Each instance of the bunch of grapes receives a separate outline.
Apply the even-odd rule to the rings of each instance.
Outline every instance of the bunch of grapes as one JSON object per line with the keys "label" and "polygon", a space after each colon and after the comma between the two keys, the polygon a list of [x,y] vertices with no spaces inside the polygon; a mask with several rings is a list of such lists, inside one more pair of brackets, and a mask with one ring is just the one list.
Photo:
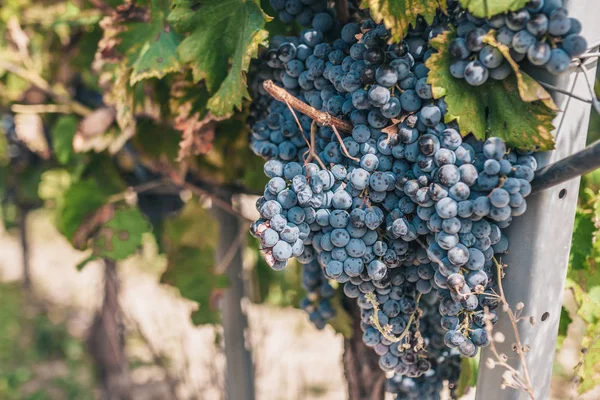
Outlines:
{"label": "bunch of grapes", "polygon": [[316,25],[322,28],[328,28],[323,30],[329,30],[334,25],[333,10],[327,8],[327,0],[269,0],[270,4],[278,14],[281,21],[288,24],[296,21],[299,25],[304,26]]}
{"label": "bunch of grapes", "polygon": [[455,398],[454,391],[460,375],[460,354],[456,349],[448,348],[444,343],[443,339],[444,331],[439,322],[439,298],[432,293],[424,296],[420,307],[422,314],[420,321],[420,331],[433,366],[426,374],[418,377],[412,377],[396,373],[387,381],[387,391],[397,394],[396,400],[438,399],[446,381],[451,393],[451,398]]}
{"label": "bunch of grapes", "polygon": [[335,293],[335,289],[330,285],[321,268],[315,260],[304,265],[302,271],[302,285],[306,292],[306,297],[300,301],[300,307],[308,313],[310,321],[319,329],[323,329],[326,325],[327,321],[335,317],[335,310],[332,305],[330,299],[334,297]]}
{"label": "bunch of grapes", "polygon": [[488,19],[478,18],[456,7],[453,12],[458,37],[451,42],[449,50],[454,60],[451,65],[450,72],[454,77],[466,80],[470,85],[479,86],[483,84],[490,78],[496,80],[506,79],[512,73],[512,68],[499,49],[484,42],[484,37],[494,30],[496,40],[509,48],[511,58],[518,63],[527,61],[533,66],[542,68],[555,75],[565,72],[573,59],[584,53],[588,47],[586,41],[580,34],[583,26],[577,19],[569,17],[566,9],[562,7],[562,0],[530,0],[523,9],[498,15]]}
{"label": "bunch of grapes", "polygon": [[[253,224],[252,233],[258,237],[269,265],[281,271],[293,256],[303,265],[303,282],[309,296],[301,304],[317,327],[322,328],[333,314],[328,299],[334,294],[328,280],[341,285],[345,296],[356,300],[360,310],[364,343],[378,354],[381,369],[395,376],[388,382],[389,390],[398,393],[398,399],[437,398],[443,381],[457,382],[460,356],[475,357],[479,348],[490,344],[485,322],[496,323],[498,257],[508,252],[509,242],[502,230],[525,211],[537,162],[533,152],[509,148],[496,136],[483,141],[461,134],[457,121],[446,122],[447,106],[443,98],[435,99],[427,79],[429,71],[424,62],[436,51],[429,47],[429,41],[460,20],[459,39],[467,36],[466,22],[479,30],[485,24],[460,10],[447,14],[439,13],[430,26],[420,18],[401,43],[389,43],[390,31],[363,15],[359,21],[339,26],[313,22],[297,36],[275,36],[256,67],[250,148],[266,160],[265,173],[270,179],[257,205],[261,218]],[[345,122],[346,126],[320,125],[288,104],[272,98],[262,85],[269,79],[298,101]],[[558,12],[563,9],[538,2],[529,2],[527,12],[533,15]],[[573,33],[552,36],[555,28],[544,39],[565,50]],[[492,19],[508,24],[509,15]],[[489,73],[499,79],[507,78],[497,72]]]}

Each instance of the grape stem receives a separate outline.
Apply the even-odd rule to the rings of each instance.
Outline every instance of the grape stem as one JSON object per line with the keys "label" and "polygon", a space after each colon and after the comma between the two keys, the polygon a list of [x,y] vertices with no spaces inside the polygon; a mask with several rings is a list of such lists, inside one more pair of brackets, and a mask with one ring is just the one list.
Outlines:
{"label": "grape stem", "polygon": [[356,157],[351,156],[348,151],[344,143],[342,138],[335,125],[331,126],[335,134],[346,157],[354,161],[359,162],[360,162],[360,159]]}
{"label": "grape stem", "polygon": [[423,293],[418,294],[415,299],[417,308],[414,312],[409,319],[405,328],[401,334],[397,337],[389,333],[389,325],[382,327],[379,321],[378,313],[379,309],[379,304],[376,299],[373,293],[370,293],[365,296],[367,300],[373,306],[374,314],[370,317],[370,321],[379,332],[388,340],[395,343],[401,341],[409,334],[411,325],[416,319],[419,313],[418,304]]}
{"label": "grape stem", "polygon": [[294,117],[297,124],[304,140],[307,145],[308,149],[303,155],[309,154],[304,160],[304,165],[308,164],[312,159],[316,159],[320,166],[324,169],[326,169],[325,165],[315,151],[315,144],[317,124],[313,121],[311,125],[310,138],[310,142],[307,140],[300,122],[298,119],[294,109],[290,105],[286,100],[286,104]]}
{"label": "grape stem", "polygon": [[[353,128],[351,124],[332,116],[326,112],[319,111],[298,99],[289,93],[284,89],[275,85],[273,81],[268,80],[263,83],[263,86],[268,93],[277,100],[283,102],[289,107],[302,113],[313,119],[313,121],[322,126],[330,126],[334,132],[345,156],[354,161],[359,162],[359,159],[350,155],[344,143],[339,131],[346,133],[351,133]],[[316,157],[319,161],[322,167],[326,169],[314,151],[313,130],[311,128],[311,144],[309,147],[309,160]],[[299,122],[294,112],[293,114],[302,132],[303,132]]]}
{"label": "grape stem", "polygon": [[278,86],[271,80],[266,80],[263,84],[264,89],[275,99],[284,103],[289,103],[290,106],[299,112],[308,116],[322,126],[328,126],[337,128],[340,131],[346,133],[351,133],[353,128],[351,124],[347,122],[332,116],[326,112],[319,111],[300,100],[282,88]]}
{"label": "grape stem", "polygon": [[348,1],[346,0],[336,0],[335,2],[335,6],[337,17],[342,23],[346,23],[347,22],[349,18],[349,14]]}

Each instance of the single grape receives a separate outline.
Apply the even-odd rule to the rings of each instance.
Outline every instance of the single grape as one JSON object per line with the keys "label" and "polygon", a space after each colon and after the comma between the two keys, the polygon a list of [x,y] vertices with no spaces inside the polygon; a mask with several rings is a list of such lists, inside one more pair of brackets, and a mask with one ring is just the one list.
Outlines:
{"label": "single grape", "polygon": [[484,66],[489,69],[495,68],[499,67],[504,60],[502,53],[496,48],[489,45],[487,45],[479,52],[479,59]]}
{"label": "single grape", "polygon": [[489,76],[489,71],[480,61],[476,60],[470,62],[465,69],[465,78],[468,83],[473,86],[479,86],[485,83]]}
{"label": "single grape", "polygon": [[571,63],[571,59],[569,55],[564,50],[556,48],[558,49],[552,49],[549,61],[547,62],[546,67],[549,72],[556,75],[560,74],[566,71]]}
{"label": "single grape", "polygon": [[529,61],[534,65],[541,66],[546,64],[550,60],[552,48],[546,43],[541,42],[537,42],[537,43],[530,47],[527,54]]}

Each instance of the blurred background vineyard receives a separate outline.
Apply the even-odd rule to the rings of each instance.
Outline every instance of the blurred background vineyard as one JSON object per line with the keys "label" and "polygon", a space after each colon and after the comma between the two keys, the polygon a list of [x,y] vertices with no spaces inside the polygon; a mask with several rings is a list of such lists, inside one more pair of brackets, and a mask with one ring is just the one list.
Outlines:
{"label": "blurred background vineyard", "polygon": [[[186,202],[182,212],[156,225],[153,234],[143,232],[140,249],[110,269],[102,260],[92,260],[81,270],[77,269],[90,253],[76,250],[54,225],[60,192],[67,186],[78,155],[65,149],[71,141],[52,143],[59,165],[48,172],[39,139],[52,127],[52,135],[74,130],[78,120],[46,109],[43,119],[37,113],[16,113],[13,102],[34,106],[45,103],[48,94],[32,88],[28,80],[0,65],[0,115],[2,119],[0,142],[0,193],[3,225],[0,229],[0,400],[101,399],[106,392],[107,365],[115,368],[106,357],[122,347],[124,358],[115,367],[126,370],[133,399],[225,399],[225,348],[219,312],[226,280],[214,273],[217,229],[210,197],[200,201],[171,198],[176,208]],[[344,320],[334,321],[335,329],[329,326],[319,332],[297,306],[303,294],[299,269],[293,266],[277,274],[263,262],[250,236],[243,252],[243,281],[250,300],[242,306],[249,318],[248,346],[252,353],[258,400],[343,399],[348,397],[342,364]],[[99,25],[103,6],[114,7],[120,1],[45,1],[5,0],[0,6],[0,61],[9,60],[16,54],[25,57],[28,68],[42,70],[56,78],[56,86],[67,87],[71,94],[93,107],[103,102],[99,78],[90,71],[103,32]],[[262,186],[262,164],[248,153],[243,119],[248,114],[241,114],[218,125],[214,155],[198,161],[199,170],[217,175],[220,182],[235,182],[249,188]],[[562,346],[557,350],[553,386],[553,399],[566,399],[574,396],[573,369],[581,359],[580,345],[586,323],[575,315],[574,298],[567,292],[564,315],[565,323],[561,334]],[[594,270],[600,255],[597,220],[592,217],[600,188],[600,170],[583,178],[572,262],[589,264],[585,270]],[[152,147],[177,153],[179,134],[169,126],[158,126],[142,115],[137,121],[137,129],[149,137]],[[121,311],[116,334],[106,343],[96,337],[107,291],[119,289],[118,304]],[[8,169],[14,149],[8,145],[9,114],[38,157],[29,152],[20,159],[27,164],[27,171]],[[254,196],[238,195],[233,203],[248,219],[255,219]],[[119,151],[113,157],[116,164],[135,173],[137,164],[129,151]],[[160,240],[164,233],[195,242],[195,247],[173,246]],[[594,112],[587,141],[600,140],[600,117]],[[94,168],[110,173],[106,158],[93,158]],[[167,255],[180,255],[178,273],[172,273]],[[133,140],[132,149],[155,151]],[[581,398],[600,399],[598,389]],[[103,138],[119,136],[114,127]],[[104,183],[109,186],[119,179],[110,177]],[[84,144],[92,147],[100,145],[92,140]],[[286,28],[271,25],[271,32]],[[178,139],[168,143],[168,134]],[[475,398],[472,389],[465,398]],[[190,228],[185,221],[198,223]],[[150,196],[145,206],[154,204]],[[163,98],[156,102],[165,107]]]}

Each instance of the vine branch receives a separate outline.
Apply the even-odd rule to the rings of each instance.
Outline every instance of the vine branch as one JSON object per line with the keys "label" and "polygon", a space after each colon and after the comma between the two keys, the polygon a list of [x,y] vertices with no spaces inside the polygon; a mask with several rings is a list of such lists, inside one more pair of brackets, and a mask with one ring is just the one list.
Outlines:
{"label": "vine branch", "polygon": [[73,112],[73,108],[69,105],[47,104],[36,104],[32,105],[22,104],[13,104],[11,107],[11,111],[15,113],[28,114],[45,114],[50,113],[69,114]]}
{"label": "vine branch", "polygon": [[346,0],[337,0],[335,1],[335,5],[336,13],[338,18],[342,23],[346,23],[348,21],[349,17],[349,12],[348,1]]}
{"label": "vine branch", "polygon": [[34,72],[12,63],[4,60],[0,60],[0,69],[4,69],[27,81],[54,99],[54,100],[63,105],[70,106],[73,112],[81,116],[87,116],[92,112],[89,108],[71,98],[67,95],[56,92],[47,81],[38,74]]}

